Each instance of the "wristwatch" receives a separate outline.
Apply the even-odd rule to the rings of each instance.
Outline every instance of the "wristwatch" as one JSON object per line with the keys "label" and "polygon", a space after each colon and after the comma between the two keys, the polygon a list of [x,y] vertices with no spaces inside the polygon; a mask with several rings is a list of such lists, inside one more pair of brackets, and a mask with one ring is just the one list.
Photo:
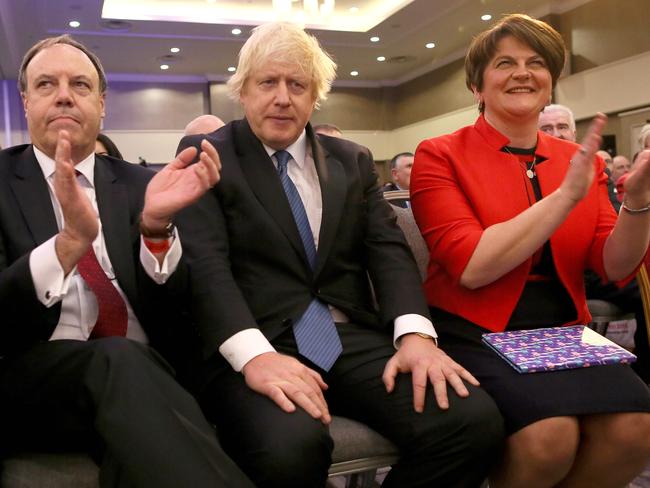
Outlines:
{"label": "wristwatch", "polygon": [[172,237],[174,232],[175,226],[173,222],[169,221],[165,226],[162,231],[156,232],[151,232],[143,223],[141,218],[140,220],[140,231],[143,237],[156,238],[168,238]]}
{"label": "wristwatch", "polygon": [[421,332],[414,332],[412,333],[424,339],[426,339],[433,340],[436,346],[437,346],[438,343],[437,338]]}

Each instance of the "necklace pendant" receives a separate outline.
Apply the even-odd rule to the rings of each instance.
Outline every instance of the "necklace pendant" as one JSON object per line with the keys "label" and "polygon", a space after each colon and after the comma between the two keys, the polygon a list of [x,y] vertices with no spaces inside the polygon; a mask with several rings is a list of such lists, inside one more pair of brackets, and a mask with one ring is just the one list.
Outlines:
{"label": "necklace pendant", "polygon": [[529,169],[525,171],[528,178],[532,180],[536,175],[533,169]]}

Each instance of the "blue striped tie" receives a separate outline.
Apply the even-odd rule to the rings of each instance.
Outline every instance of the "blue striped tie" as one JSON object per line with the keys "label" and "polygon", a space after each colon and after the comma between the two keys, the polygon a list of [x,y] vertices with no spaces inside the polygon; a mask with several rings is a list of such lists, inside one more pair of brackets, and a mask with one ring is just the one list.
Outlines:
{"label": "blue striped tie", "polygon": [[[328,307],[317,299],[313,299],[302,317],[294,323],[293,330],[299,353],[324,370],[329,371],[342,351],[342,346],[335,325]],[[314,268],[316,261],[316,249],[312,233],[304,206],[299,194],[287,171],[287,165],[292,156],[287,151],[281,150],[274,154],[278,163],[278,171],[283,188],[285,192],[305,250],[310,266]]]}

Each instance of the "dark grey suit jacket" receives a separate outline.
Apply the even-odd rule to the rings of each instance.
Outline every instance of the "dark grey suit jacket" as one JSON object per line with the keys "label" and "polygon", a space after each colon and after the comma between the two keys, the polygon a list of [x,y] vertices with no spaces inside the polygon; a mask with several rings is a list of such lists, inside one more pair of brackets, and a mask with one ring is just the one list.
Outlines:
{"label": "dark grey suit jacket", "polygon": [[[56,327],[60,314],[60,303],[47,309],[37,298],[29,266],[30,251],[59,232],[47,185],[31,145],[22,145],[0,151],[0,302],[4,317],[0,326],[0,356],[10,356],[37,342],[47,341]],[[172,328],[173,299],[187,283],[187,277],[183,263],[165,286],[156,285],[146,274],[139,261],[139,218],[143,205],[145,189],[154,172],[113,158],[98,156],[95,167],[95,187],[98,206],[108,253],[119,283],[135,313],[149,337],[152,345],[164,353],[175,350],[170,346],[174,343]]]}
{"label": "dark grey suit jacket", "polygon": [[[179,214],[178,223],[189,263],[192,287],[192,310],[199,327],[206,357],[212,355],[225,340],[243,329],[258,327],[271,342],[300,317],[315,296],[343,311],[353,322],[390,332],[393,318],[403,314],[417,313],[428,317],[428,310],[422,293],[418,270],[391,208],[382,196],[372,157],[368,149],[349,141],[324,136],[316,138],[308,124],[307,131],[321,187],[323,210],[316,264],[313,272],[308,263],[299,234],[273,162],[245,119],[232,122],[207,137],[219,151],[222,164],[221,181],[194,206]],[[198,147],[203,136],[188,136],[180,142],[179,151],[191,145]],[[380,310],[375,308],[367,276],[372,280]]]}

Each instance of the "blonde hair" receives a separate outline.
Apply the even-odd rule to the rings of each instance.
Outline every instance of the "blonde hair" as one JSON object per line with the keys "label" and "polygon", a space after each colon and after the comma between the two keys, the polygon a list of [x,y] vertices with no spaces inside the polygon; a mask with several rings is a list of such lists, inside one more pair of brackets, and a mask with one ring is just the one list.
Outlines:
{"label": "blonde hair", "polygon": [[242,89],[246,81],[254,70],[271,60],[279,63],[299,66],[303,73],[310,78],[317,109],[320,101],[326,100],[336,73],[336,64],[329,55],[324,51],[315,37],[308,34],[299,26],[288,22],[274,22],[261,25],[252,30],[252,34],[239,52],[237,70],[227,82],[230,97],[235,100],[239,100]]}

